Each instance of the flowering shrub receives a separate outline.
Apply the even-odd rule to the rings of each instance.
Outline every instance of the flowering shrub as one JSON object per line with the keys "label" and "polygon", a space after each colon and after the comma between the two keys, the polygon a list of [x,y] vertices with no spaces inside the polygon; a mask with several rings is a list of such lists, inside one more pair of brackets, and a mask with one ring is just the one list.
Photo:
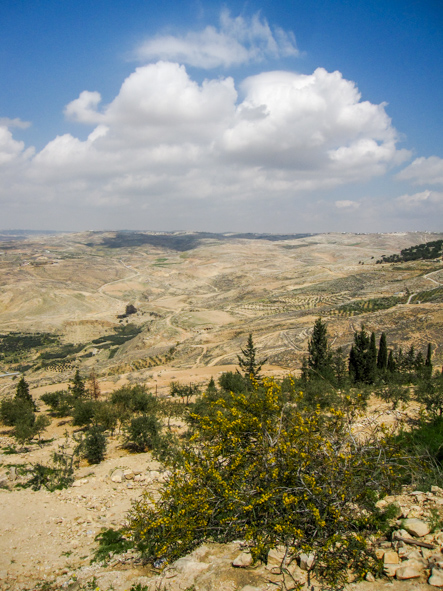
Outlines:
{"label": "flowering shrub", "polygon": [[362,574],[369,568],[376,569],[375,558],[371,556],[366,543],[367,531],[373,521],[371,514],[379,493],[389,492],[394,484],[393,465],[397,463],[397,454],[384,440],[374,435],[359,439],[352,434],[348,420],[340,410],[308,410],[294,398],[295,402],[288,402],[288,398],[274,381],[265,379],[262,387],[256,385],[251,392],[235,394],[213,401],[210,415],[194,416],[197,427],[194,435],[183,451],[183,461],[171,468],[171,474],[162,489],[160,499],[156,501],[146,493],[133,507],[129,517],[128,533],[150,561],[162,559],[165,564],[191,551],[204,541],[227,542],[242,538],[249,543],[253,558],[266,561],[269,550],[283,544],[293,558],[302,552],[315,554],[314,571],[335,587],[346,578],[346,569],[350,568]]}

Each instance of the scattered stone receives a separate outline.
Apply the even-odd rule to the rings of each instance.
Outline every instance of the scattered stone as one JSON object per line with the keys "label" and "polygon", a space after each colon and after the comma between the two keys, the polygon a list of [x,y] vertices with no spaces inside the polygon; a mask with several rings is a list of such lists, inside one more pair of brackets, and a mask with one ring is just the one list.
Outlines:
{"label": "scattered stone", "polygon": [[251,554],[246,552],[243,552],[237,556],[232,563],[232,567],[233,566],[237,568],[245,568],[251,566],[253,561],[252,558]]}
{"label": "scattered stone", "polygon": [[118,469],[114,471],[111,476],[111,481],[116,483],[120,483],[123,482],[124,478],[124,472],[120,469]]}
{"label": "scattered stone", "polygon": [[397,569],[400,568],[400,564],[392,564],[386,563],[388,564],[384,564],[383,571],[386,576],[391,577],[395,577]]}
{"label": "scattered stone", "polygon": [[419,578],[421,575],[421,571],[413,567],[405,566],[407,567],[401,567],[396,570],[396,576],[397,580],[408,580],[414,578]]}
{"label": "scattered stone", "polygon": [[428,580],[428,584],[438,587],[443,587],[443,571],[438,568],[433,567],[431,571],[431,575]]}
{"label": "scattered stone", "polygon": [[402,527],[409,533],[414,536],[419,537],[423,537],[430,533],[430,528],[429,524],[420,519],[414,518],[409,519],[402,520]]}
{"label": "scattered stone", "polygon": [[79,480],[75,480],[72,485],[74,487],[79,487],[87,483],[88,483],[88,479],[77,479]]}
{"label": "scattered stone", "polygon": [[302,553],[299,557],[299,565],[301,570],[308,571],[311,569],[315,561],[315,555],[311,553],[311,554]]}
{"label": "scattered stone", "polygon": [[124,470],[123,474],[126,480],[133,480],[134,478],[134,472],[130,469],[126,469],[128,470]]}
{"label": "scattered stone", "polygon": [[365,576],[365,580],[369,582],[375,582],[375,580],[376,580],[374,576],[371,572],[367,572]]}
{"label": "scattered stone", "polygon": [[386,551],[383,556],[383,557],[384,564],[399,564],[400,562],[399,556],[397,552],[393,551]]}

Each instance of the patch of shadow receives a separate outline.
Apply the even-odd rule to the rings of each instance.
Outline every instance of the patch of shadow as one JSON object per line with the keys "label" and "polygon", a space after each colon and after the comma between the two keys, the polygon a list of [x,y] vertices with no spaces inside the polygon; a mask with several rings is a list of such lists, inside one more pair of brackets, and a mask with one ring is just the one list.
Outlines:
{"label": "patch of shadow", "polygon": [[[279,241],[294,240],[313,236],[313,234],[289,234],[283,235],[277,234],[233,233],[212,233],[206,232],[184,233],[146,233],[140,232],[120,231],[111,236],[105,236],[100,244],[106,248],[139,247],[147,244],[153,246],[182,252],[192,250],[200,246],[204,240],[228,241],[239,239],[256,240]],[[92,243],[87,243],[87,246],[92,246]]]}

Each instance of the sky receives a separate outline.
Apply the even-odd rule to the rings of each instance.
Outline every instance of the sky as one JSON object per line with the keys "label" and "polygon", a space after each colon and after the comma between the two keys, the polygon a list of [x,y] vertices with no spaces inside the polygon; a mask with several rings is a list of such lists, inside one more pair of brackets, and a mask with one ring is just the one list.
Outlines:
{"label": "sky", "polygon": [[294,233],[303,232],[372,232],[443,231],[443,3],[439,0],[271,0],[220,3],[200,0],[165,0],[161,3],[143,0],[1,0],[0,11],[0,229],[64,230],[125,230]]}

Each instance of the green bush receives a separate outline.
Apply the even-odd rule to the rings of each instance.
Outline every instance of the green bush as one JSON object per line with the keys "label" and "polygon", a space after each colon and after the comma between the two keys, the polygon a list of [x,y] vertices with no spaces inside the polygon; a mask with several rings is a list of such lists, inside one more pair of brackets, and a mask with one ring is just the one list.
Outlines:
{"label": "green bush", "polygon": [[73,425],[83,427],[90,425],[93,421],[98,407],[98,403],[93,400],[78,400],[74,407],[73,416]]}
{"label": "green bush", "polygon": [[119,415],[118,408],[108,402],[99,401],[101,402],[97,402],[94,414],[94,421],[98,424],[102,426],[105,431],[110,431],[113,433],[117,425],[119,419]]}
{"label": "green bush", "polygon": [[106,436],[104,434],[104,428],[100,425],[93,425],[87,432],[83,444],[83,455],[91,465],[99,463],[104,459],[107,446]]}
{"label": "green bush", "polygon": [[147,449],[153,449],[158,444],[161,431],[161,425],[157,417],[153,415],[142,415],[131,420],[126,430],[126,435],[125,446],[130,449],[137,452],[143,452]]}
{"label": "green bush", "polygon": [[267,560],[268,550],[282,545],[286,547],[289,557],[312,552],[316,554],[315,573],[335,588],[346,581],[348,568],[362,575],[369,570],[377,571],[377,561],[368,547],[367,538],[372,527],[370,516],[378,496],[394,490],[399,472],[397,448],[376,433],[362,441],[356,439],[344,413],[338,410],[303,409],[301,405],[287,402],[287,394],[282,396],[279,384],[264,379],[264,387],[213,402],[216,412],[210,416],[197,417],[198,428],[183,452],[183,463],[171,467],[171,475],[162,488],[160,499],[155,501],[146,494],[132,509],[128,531],[136,544],[148,560],[164,559],[166,564],[188,553],[202,543],[212,541],[224,543],[239,539],[247,540],[254,559]]}
{"label": "green bush", "polygon": [[136,385],[134,386],[125,386],[113,392],[110,400],[112,404],[119,407],[123,413],[154,413],[158,408],[158,401],[153,395],[149,393],[140,385]]}
{"label": "green bush", "polygon": [[249,388],[250,384],[250,380],[243,377],[240,373],[236,372],[223,372],[218,381],[219,385],[224,391],[229,392],[239,393],[244,391]]}
{"label": "green bush", "polygon": [[14,398],[12,399],[5,399],[1,402],[0,409],[0,417],[3,424],[7,426],[15,426],[19,422],[25,422],[33,425],[35,418],[33,404],[19,398]]}
{"label": "green bush", "polygon": [[58,417],[62,417],[69,416],[72,412],[74,404],[74,398],[68,391],[58,390],[60,391],[50,392],[46,393],[41,396],[41,400],[48,406],[50,407],[53,414]]}

